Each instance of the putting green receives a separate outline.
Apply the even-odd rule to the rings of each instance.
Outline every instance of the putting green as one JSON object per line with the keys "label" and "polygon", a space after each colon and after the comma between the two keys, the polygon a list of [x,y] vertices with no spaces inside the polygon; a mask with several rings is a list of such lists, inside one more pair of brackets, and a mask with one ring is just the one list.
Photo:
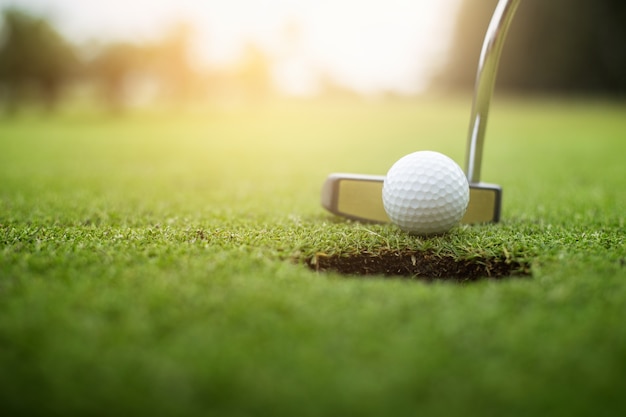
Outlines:
{"label": "putting green", "polygon": [[[588,101],[494,100],[487,133],[482,179],[504,187],[501,224],[458,227],[448,234],[427,239],[408,236],[391,225],[369,225],[335,219],[320,207],[320,187],[329,172],[383,174],[401,155],[430,148],[463,163],[470,106],[466,99],[433,98],[424,100],[287,102],[258,107],[193,109],[172,114],[160,110],[138,111],[119,118],[69,109],[53,117],[29,113],[0,122],[0,407],[10,415],[309,415],[623,415],[626,411],[622,390],[626,368],[626,250],[624,242],[626,106]],[[410,279],[356,278],[314,272],[304,264],[314,258],[408,253],[480,264],[492,259],[523,265],[529,279],[486,280],[465,284]]]}

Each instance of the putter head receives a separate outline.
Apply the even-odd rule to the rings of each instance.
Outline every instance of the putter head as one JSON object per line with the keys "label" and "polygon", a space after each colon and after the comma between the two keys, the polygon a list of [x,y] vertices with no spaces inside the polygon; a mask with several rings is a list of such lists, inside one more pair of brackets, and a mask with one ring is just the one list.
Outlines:
{"label": "putter head", "polygon": [[[322,188],[321,200],[323,207],[332,213],[343,217],[364,222],[386,223],[390,221],[384,209],[382,198],[382,189],[385,176],[371,175],[335,173],[329,175]],[[468,208],[460,223],[466,224],[489,223],[495,223],[500,220],[502,193],[502,188],[496,184],[478,183],[470,183],[470,198]]]}

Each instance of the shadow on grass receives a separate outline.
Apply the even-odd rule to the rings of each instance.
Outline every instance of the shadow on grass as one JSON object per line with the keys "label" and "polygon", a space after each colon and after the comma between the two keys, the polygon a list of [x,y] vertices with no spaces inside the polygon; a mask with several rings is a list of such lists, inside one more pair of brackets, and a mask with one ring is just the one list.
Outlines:
{"label": "shadow on grass", "polygon": [[381,276],[391,278],[406,278],[423,282],[442,281],[448,281],[461,283],[477,281],[483,279],[500,279],[530,277],[530,264],[499,258],[478,258],[460,260],[450,256],[444,256],[426,251],[388,251],[390,252],[374,253],[367,252],[347,255],[343,254],[334,255],[318,254],[305,260],[305,264],[311,269],[318,272],[333,272],[350,276]]}

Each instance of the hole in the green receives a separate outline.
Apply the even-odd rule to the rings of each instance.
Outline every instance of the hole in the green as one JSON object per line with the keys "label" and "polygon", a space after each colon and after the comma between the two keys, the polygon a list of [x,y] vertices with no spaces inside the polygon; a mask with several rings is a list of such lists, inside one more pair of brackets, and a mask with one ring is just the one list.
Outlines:
{"label": "hole in the green", "polygon": [[335,272],[346,275],[355,276],[370,276],[375,275],[389,277],[407,278],[425,281],[442,280],[449,280],[457,282],[475,281],[482,279],[500,279],[512,277],[530,277],[530,265],[526,263],[503,258],[495,258],[475,257],[471,259],[457,259],[452,256],[441,255],[427,251],[388,251],[380,253],[372,253],[368,252],[353,254],[344,254],[328,255],[321,253],[306,259],[307,266],[314,271],[323,272]]}

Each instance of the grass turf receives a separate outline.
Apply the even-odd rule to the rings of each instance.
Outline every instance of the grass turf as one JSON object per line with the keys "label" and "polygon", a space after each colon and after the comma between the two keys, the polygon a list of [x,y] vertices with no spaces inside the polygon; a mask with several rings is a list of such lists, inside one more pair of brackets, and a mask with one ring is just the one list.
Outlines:
{"label": "grass turf", "polygon": [[[153,110],[115,118],[84,112],[66,112],[50,118],[29,113],[0,123],[0,408],[14,415],[313,415],[622,415],[626,410],[623,392],[626,370],[626,277],[624,236],[626,107],[597,102],[496,100],[491,114],[482,179],[505,187],[502,224],[458,227],[449,234],[428,239],[413,238],[388,225],[367,225],[333,219],[319,208],[319,188],[329,171],[383,174],[400,156],[419,149],[436,149],[462,163],[470,104],[463,100],[433,99],[414,102],[346,102],[273,104],[265,107],[169,113]],[[317,274],[303,265],[310,257],[415,250],[462,260],[496,257],[531,265],[532,278],[465,285],[378,279],[347,279],[335,274]]]}

